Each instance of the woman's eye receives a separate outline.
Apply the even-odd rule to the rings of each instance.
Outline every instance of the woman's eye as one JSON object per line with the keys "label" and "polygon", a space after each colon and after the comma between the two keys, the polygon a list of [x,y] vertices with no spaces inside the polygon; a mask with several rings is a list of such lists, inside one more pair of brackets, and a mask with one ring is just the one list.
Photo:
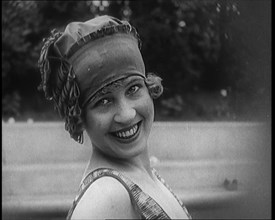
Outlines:
{"label": "woman's eye", "polygon": [[139,85],[133,85],[135,86],[131,86],[128,91],[128,94],[134,94],[139,90],[141,86]]}
{"label": "woman's eye", "polygon": [[102,99],[97,102],[96,101],[96,106],[103,106],[107,105],[110,101],[109,99],[105,98],[103,99]]}

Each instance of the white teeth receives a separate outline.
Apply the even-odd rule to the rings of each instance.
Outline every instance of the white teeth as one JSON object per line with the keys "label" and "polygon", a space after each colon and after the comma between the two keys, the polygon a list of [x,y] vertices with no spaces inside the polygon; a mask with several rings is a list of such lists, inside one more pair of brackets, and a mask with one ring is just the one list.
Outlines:
{"label": "white teeth", "polygon": [[116,135],[121,138],[127,138],[134,135],[137,131],[138,127],[138,125],[135,125],[134,127],[129,130],[125,132],[117,132]]}

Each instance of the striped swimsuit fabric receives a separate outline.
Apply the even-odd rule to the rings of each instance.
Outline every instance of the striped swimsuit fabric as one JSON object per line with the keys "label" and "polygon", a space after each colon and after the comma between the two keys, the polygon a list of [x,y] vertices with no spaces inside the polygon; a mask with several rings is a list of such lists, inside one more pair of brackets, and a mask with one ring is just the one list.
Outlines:
{"label": "striped swimsuit fabric", "polygon": [[[125,187],[129,194],[132,204],[136,211],[140,216],[141,219],[171,219],[158,203],[151,197],[147,194],[142,191],[139,186],[123,175],[119,172],[115,170],[108,168],[100,168],[93,171],[86,176],[79,188],[78,196],[74,199],[73,204],[69,211],[67,216],[67,220],[70,220],[73,212],[77,204],[85,192],[94,181],[102,177],[107,176],[112,177],[116,179]],[[167,185],[154,168],[152,168],[153,173],[172,194],[176,199],[179,203],[190,220],[191,217],[186,208],[183,204],[181,200],[172,192],[171,188]]]}

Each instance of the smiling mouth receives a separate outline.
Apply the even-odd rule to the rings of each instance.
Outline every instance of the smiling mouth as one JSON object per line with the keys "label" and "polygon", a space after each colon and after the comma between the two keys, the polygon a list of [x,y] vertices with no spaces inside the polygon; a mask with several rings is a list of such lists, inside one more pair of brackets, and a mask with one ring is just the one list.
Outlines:
{"label": "smiling mouth", "polygon": [[123,139],[127,140],[125,139],[130,139],[135,136],[138,132],[140,127],[140,125],[142,121],[141,121],[136,124],[128,128],[120,130],[115,132],[111,132],[111,134],[117,138]]}

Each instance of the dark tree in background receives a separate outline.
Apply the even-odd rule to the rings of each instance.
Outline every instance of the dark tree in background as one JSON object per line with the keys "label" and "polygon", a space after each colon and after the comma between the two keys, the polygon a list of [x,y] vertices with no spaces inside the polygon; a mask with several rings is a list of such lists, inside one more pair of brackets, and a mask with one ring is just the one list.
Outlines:
{"label": "dark tree in background", "polygon": [[108,14],[130,21],[137,28],[143,43],[142,50],[147,72],[154,72],[162,77],[165,89],[164,94],[156,103],[156,120],[219,120],[268,119],[270,113],[271,43],[271,0],[166,0],[134,1],[116,1],[8,1],[2,2],[2,101],[3,117],[13,116],[17,118],[32,117],[37,114],[37,120],[56,119],[52,113],[52,105],[43,99],[43,95],[36,90],[40,80],[37,64],[42,38],[48,36],[49,31],[54,28],[62,30],[69,21],[84,21],[97,15]]}
{"label": "dark tree in background", "polygon": [[46,113],[53,110],[51,104],[44,100],[43,94],[38,92],[37,87],[40,81],[40,77],[37,63],[42,45],[42,38],[47,37],[52,28],[63,29],[63,25],[69,21],[80,20],[84,20],[94,16],[91,13],[87,3],[83,1],[78,2],[74,1],[4,1],[2,4],[2,111],[2,116],[6,117],[13,116],[21,117],[23,113],[27,113],[29,117],[38,112],[42,113],[42,117],[50,119],[56,115]]}

